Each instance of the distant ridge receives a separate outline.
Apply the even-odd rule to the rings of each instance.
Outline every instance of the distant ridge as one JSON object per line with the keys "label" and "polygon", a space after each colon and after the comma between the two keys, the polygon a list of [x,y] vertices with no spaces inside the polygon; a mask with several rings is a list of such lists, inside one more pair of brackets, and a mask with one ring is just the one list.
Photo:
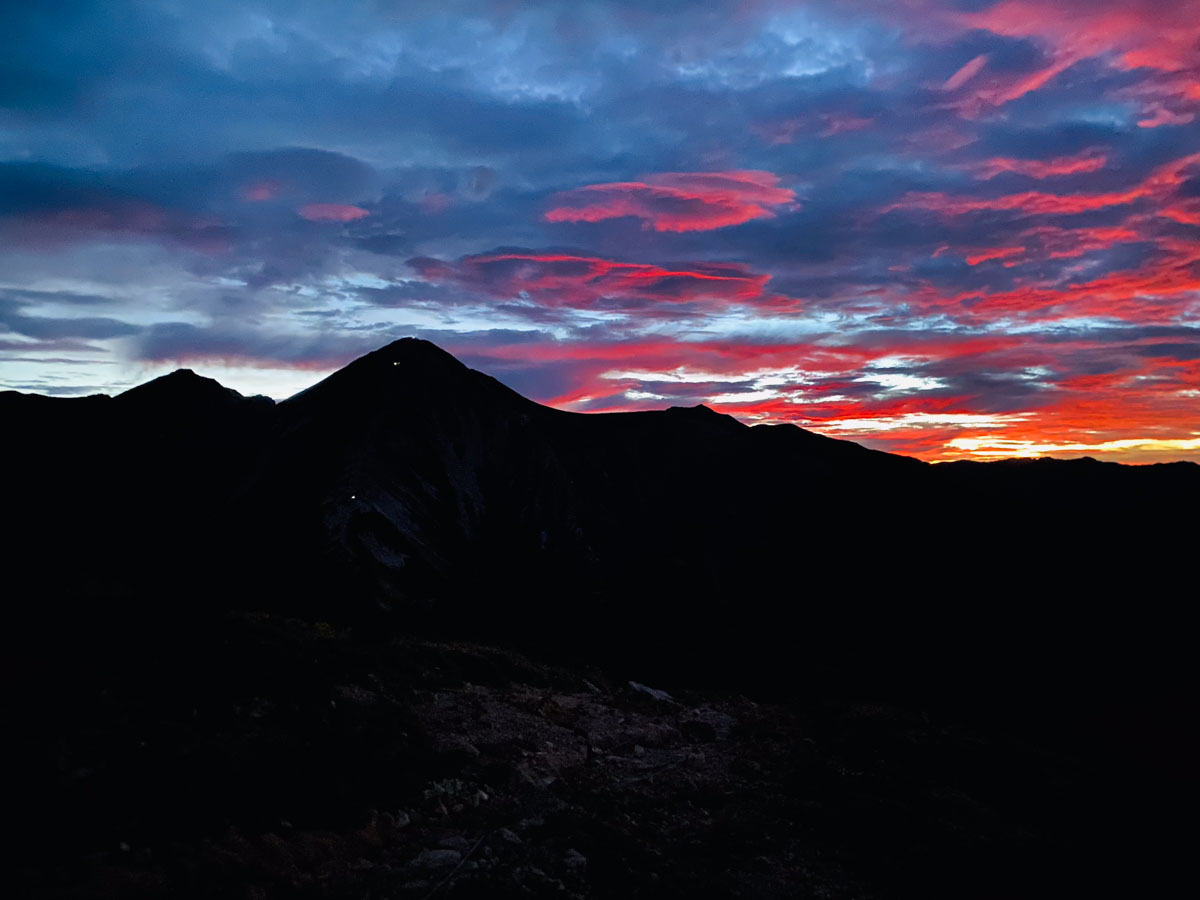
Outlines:
{"label": "distant ridge", "polygon": [[149,381],[116,395],[121,403],[135,403],[149,406],[169,404],[186,405],[232,404],[245,399],[239,392],[224,386],[214,379],[198,375],[192,369],[182,368]]}
{"label": "distant ridge", "polygon": [[[926,601],[1035,603],[1096,590],[1135,590],[1148,572],[1168,571],[1185,557],[1191,529],[1178,524],[1200,501],[1200,466],[1135,467],[1080,461],[927,464],[785,425],[748,426],[703,406],[634,413],[577,414],[535,404],[425,340],[402,339],[372,352],[284,402],[247,398],[185,368],[110,398],[42,402],[22,394],[0,400],[4,428],[6,469],[21,473],[8,501],[13,520],[26,523],[12,557],[29,583],[51,568],[72,597],[160,598],[163,589],[198,599],[250,593],[269,606],[319,608],[328,616],[389,609],[399,622],[429,619],[593,643],[634,615],[648,647],[687,615],[698,645],[728,632],[726,605],[736,604],[739,617],[775,615],[781,604],[810,616],[852,616],[866,599],[906,596],[931,578],[942,587]],[[866,620],[882,632],[905,605],[885,604]],[[581,606],[607,611],[582,630],[568,624]],[[1013,568],[1040,573],[1016,590],[1001,585]],[[64,552],[75,561],[68,569],[55,564]]]}

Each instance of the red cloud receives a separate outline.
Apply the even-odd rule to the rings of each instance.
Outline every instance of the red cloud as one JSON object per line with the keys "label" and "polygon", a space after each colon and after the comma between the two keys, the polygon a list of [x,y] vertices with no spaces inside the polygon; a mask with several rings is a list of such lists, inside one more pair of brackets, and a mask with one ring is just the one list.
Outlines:
{"label": "red cloud", "polygon": [[1003,247],[982,249],[971,254],[966,257],[968,265],[975,266],[988,261],[1008,259],[1015,256],[1023,255],[1026,251],[1026,246],[1012,246],[1010,247]]}
{"label": "red cloud", "polygon": [[1169,163],[1156,170],[1142,183],[1125,191],[1100,193],[1059,194],[1037,191],[983,198],[952,196],[939,192],[912,192],[904,196],[900,201],[885,208],[884,212],[907,208],[930,209],[950,217],[980,211],[1016,211],[1040,215],[1068,215],[1128,204],[1144,198],[1163,199],[1170,195],[1171,190],[1186,181],[1185,170],[1200,163],[1200,152]]}
{"label": "red cloud", "polygon": [[989,180],[1002,173],[1016,173],[1039,179],[1050,177],[1094,172],[1104,168],[1107,163],[1107,157],[1090,151],[1084,154],[1056,158],[1049,160],[1021,159],[998,157],[988,159],[972,166],[983,180]]}
{"label": "red cloud", "polygon": [[647,176],[642,181],[595,184],[556,194],[554,200],[559,204],[545,213],[545,220],[552,222],[593,222],[622,217],[637,217],[654,230],[678,232],[712,230],[774,215],[767,207],[793,203],[795,191],[778,187],[779,177],[764,171],[731,171],[727,172],[669,173]]}
{"label": "red cloud", "polygon": [[299,209],[299,215],[311,221],[326,221],[347,222],[360,219],[369,215],[368,211],[357,206],[331,203],[307,204]]}
{"label": "red cloud", "polygon": [[1060,69],[1086,57],[1116,52],[1118,64],[1124,68],[1151,68],[1177,72],[1195,65],[1197,41],[1200,37],[1200,0],[1090,0],[1086,3],[1032,0],[1004,0],[978,11],[962,13],[958,17],[961,24],[970,28],[982,28],[1008,37],[1039,38],[1050,44]]}
{"label": "red cloud", "polygon": [[1130,191],[1100,194],[1063,195],[1032,191],[990,198],[955,197],[939,192],[911,192],[899,202],[885,208],[885,212],[906,208],[929,209],[950,217],[981,211],[1018,211],[1032,214],[1047,215],[1076,214],[1131,203],[1148,195],[1143,190],[1135,189]]}
{"label": "red cloud", "polygon": [[455,282],[503,299],[526,297],[543,306],[582,308],[613,305],[623,308],[640,308],[662,303],[713,301],[728,303],[749,303],[769,300],[764,291],[770,275],[752,272],[739,263],[692,263],[673,267],[611,260],[598,257],[558,253],[508,252],[464,257],[455,264],[422,257],[409,261],[427,280]]}
{"label": "red cloud", "polygon": [[1065,229],[1052,226],[1040,226],[1023,231],[1020,237],[1036,239],[1041,244],[1042,255],[1050,259],[1079,257],[1087,253],[1107,249],[1119,243],[1137,242],[1148,239],[1130,228],[1124,226]]}
{"label": "red cloud", "polygon": [[[1033,321],[1045,321],[1082,316],[1107,318],[1142,324],[1174,322],[1185,311],[1188,300],[1200,287],[1200,247],[1194,242],[1163,235],[1138,235],[1128,232],[1133,237],[1158,244],[1158,254],[1135,269],[1116,271],[1087,281],[1065,284],[1032,284],[998,292],[971,292],[945,297],[929,289],[914,291],[909,301],[923,308],[949,313],[962,319],[978,322],[1017,317]],[[1126,229],[1088,229],[1074,239],[1052,232],[1042,234],[1053,247],[1056,241],[1070,248],[1069,240],[1077,240],[1076,247],[1049,255],[1066,257],[1082,255],[1088,248],[1127,239]]]}
{"label": "red cloud", "polygon": [[[1185,74],[1184,86],[1163,84],[1163,94],[1198,99],[1185,78],[1197,67],[1197,48],[1200,44],[1200,0],[1090,0],[1084,3],[1055,0],[1003,0],[973,12],[950,13],[950,21],[965,29],[984,29],[1000,35],[1040,41],[1048,51],[1047,61],[1039,70],[1011,77],[999,72],[978,78],[984,64],[978,56],[949,79],[943,89],[954,91],[970,82],[974,87],[969,95],[955,103],[966,117],[974,118],[990,107],[1000,106],[1038,90],[1082,59],[1105,58],[1120,69],[1154,69],[1161,75]],[[1187,113],[1155,111],[1152,107],[1143,121],[1166,124]]]}
{"label": "red cloud", "polygon": [[1147,111],[1147,116],[1137,122],[1138,126],[1144,128],[1153,128],[1168,125],[1178,125],[1187,124],[1195,120],[1195,113],[1177,113],[1167,108],[1160,103],[1152,103]]}
{"label": "red cloud", "polygon": [[978,117],[982,109],[988,106],[1001,106],[1039,89],[1051,81],[1061,73],[1075,63],[1077,59],[1070,57],[1064,57],[1031,74],[1012,80],[1002,77],[991,79],[981,86],[963,102],[958,105],[964,115],[971,118]]}
{"label": "red cloud", "polygon": [[[1035,334],[963,338],[914,332],[906,334],[866,332],[836,345],[822,343],[758,344],[730,341],[683,342],[662,340],[585,343],[545,341],[463,349],[502,370],[511,365],[567,365],[573,385],[554,396],[537,398],[556,406],[593,412],[654,408],[702,402],[749,422],[787,422],[928,459],[1047,453],[1102,454],[1142,461],[1195,449],[1194,397],[1200,396],[1200,363],[1186,357],[1191,347],[1188,338],[1135,338],[1125,341],[1043,341]],[[953,389],[953,379],[982,372],[1003,373],[1040,382],[1012,406],[996,408],[996,398]],[[931,391],[890,391],[879,373],[918,372],[934,364],[947,389]],[[1100,357],[1106,361],[1106,371],[1099,375],[1075,371]],[[1148,354],[1146,349],[1162,345],[1165,352]]]}
{"label": "red cloud", "polygon": [[1176,203],[1159,211],[1158,215],[1186,225],[1200,226],[1200,200],[1181,200]]}
{"label": "red cloud", "polygon": [[809,343],[754,343],[736,340],[708,341],[664,340],[643,341],[564,342],[560,341],[530,342],[493,347],[483,351],[472,350],[494,359],[515,361],[595,363],[608,370],[615,366],[647,372],[671,372],[683,368],[713,373],[716,381],[756,369],[792,366],[826,372],[850,371],[867,361],[890,353],[891,349],[849,345],[838,346]]}
{"label": "red cloud", "polygon": [[941,86],[944,91],[955,91],[977,75],[986,65],[988,57],[985,53],[974,58],[964,65],[957,71]]}
{"label": "red cloud", "polygon": [[[1122,243],[1144,243],[1154,250],[1134,268],[1085,277],[1093,270],[1081,264],[1069,270],[1051,270],[1046,280],[1021,282],[1015,287],[998,291],[978,290],[946,297],[929,285],[911,288],[907,299],[914,307],[949,314],[964,322],[980,323],[1009,318],[1040,321],[1086,316],[1145,323],[1169,323],[1191,315],[1190,306],[1200,287],[1200,247],[1168,223],[1200,226],[1200,201],[1179,194],[1177,189],[1194,175],[1188,170],[1200,163],[1199,153],[1163,165],[1137,186],[1122,192],[1081,194],[1024,193],[991,198],[952,197],[942,194],[911,194],[892,207],[928,208],[950,216],[981,210],[1010,211],[1021,215],[1068,214],[1149,200],[1148,208],[1127,216],[1120,224],[1069,229],[1056,225],[1040,225],[1022,230],[1018,236],[1029,260],[1072,259]],[[1019,250],[1005,247],[966,251],[972,265],[993,259],[1017,258]]]}

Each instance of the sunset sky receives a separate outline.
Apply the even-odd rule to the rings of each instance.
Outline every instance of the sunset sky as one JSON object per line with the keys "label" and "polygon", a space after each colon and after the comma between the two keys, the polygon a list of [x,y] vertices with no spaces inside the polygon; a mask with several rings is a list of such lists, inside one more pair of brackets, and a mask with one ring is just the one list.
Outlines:
{"label": "sunset sky", "polygon": [[786,422],[930,460],[1047,454],[1140,462],[1200,458],[1200,0],[813,0],[561,0],[294,2],[9,2],[0,9],[0,388],[63,395],[112,393],[184,365],[244,392],[286,397],[360,355],[402,336],[425,337],[533,399],[581,413],[703,404],[748,422]]}

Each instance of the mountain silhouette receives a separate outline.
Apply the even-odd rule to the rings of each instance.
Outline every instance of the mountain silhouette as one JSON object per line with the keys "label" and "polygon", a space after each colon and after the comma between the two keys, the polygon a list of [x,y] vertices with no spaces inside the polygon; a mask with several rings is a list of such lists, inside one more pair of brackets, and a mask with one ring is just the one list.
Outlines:
{"label": "mountain silhouette", "polygon": [[[1082,616],[1100,634],[1125,627],[1123,614],[1099,609],[1097,598],[1146,595],[1146,585],[1183,575],[1190,531],[1180,525],[1200,498],[1200,465],[1124,466],[1087,459],[928,464],[784,425],[747,426],[702,406],[633,413],[577,414],[540,406],[425,341],[405,338],[372,352],[284,402],[245,397],[184,369],[110,398],[55,399],[10,393],[0,396],[9,441],[4,450],[12,520],[25,523],[13,544],[14,580],[47,582],[73,606],[102,602],[135,609],[168,601],[173,605],[254,604],[392,627],[445,629],[561,652],[644,659],[728,678],[733,671],[786,668],[791,655],[878,657],[894,654],[897,633],[911,645],[969,657],[1014,637],[1053,645],[1074,632]],[[964,634],[949,649],[938,636],[958,622]],[[1151,591],[1150,605],[1170,602]]]}
{"label": "mountain silhouette", "polygon": [[[1129,467],[1083,459],[929,465],[785,425],[747,426],[705,407],[584,415],[537,405],[424,340],[402,339],[369,354],[283,402],[245,397],[186,369],[109,398],[54,399],[11,393],[0,395],[0,412],[6,423],[5,469],[14,479],[11,513],[26,523],[18,558],[36,569],[66,554],[87,563],[59,575],[66,587],[144,598],[169,572],[193,570],[185,590],[210,597],[231,580],[290,596],[291,603],[457,616],[468,605],[472,616],[508,621],[558,615],[581,604],[634,609],[647,618],[703,603],[744,605],[747,591],[802,611],[859,603],[912,594],[905,607],[988,602],[994,594],[1010,604],[1144,581],[1148,560],[1169,571],[1183,539],[1173,526],[1200,497],[1200,467],[1188,464]],[[135,547],[159,562],[128,562]],[[524,598],[491,603],[486,596]]]}
{"label": "mountain silhouette", "polygon": [[1194,789],[1194,674],[1187,616],[1200,466],[1124,466],[1087,459],[928,464],[784,425],[745,425],[705,407],[583,415],[536,404],[425,341],[404,339],[372,352],[284,402],[242,395],[185,369],[116,395],[68,399],[0,393],[5,478],[6,708],[12,711],[22,896],[149,896],[210,896],[233,884],[274,884],[267,896],[303,896],[319,876],[324,896],[429,895],[428,867],[489,847],[476,872],[481,896],[551,895],[567,882],[588,896],[660,896],[659,874],[696,896],[710,881],[788,897],[816,886],[837,897],[954,896],[1057,896],[1106,887],[1115,876],[1099,859],[1125,858],[1129,885],[1166,870],[1151,861],[1173,838],[1143,823],[1168,820],[1143,800]]}

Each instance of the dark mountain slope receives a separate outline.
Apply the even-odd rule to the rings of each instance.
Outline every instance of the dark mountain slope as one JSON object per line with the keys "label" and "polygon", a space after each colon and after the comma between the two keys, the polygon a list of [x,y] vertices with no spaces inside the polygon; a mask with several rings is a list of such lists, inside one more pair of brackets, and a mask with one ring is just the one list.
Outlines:
{"label": "dark mountain slope", "polygon": [[[1200,466],[1126,467],[1081,460],[931,466],[785,426],[747,427],[705,408],[584,416],[538,406],[423,341],[406,339],[375,351],[284,403],[243,397],[185,369],[114,397],[59,400],[9,394],[0,400],[6,427],[5,470],[15,474],[8,515],[22,527],[16,571],[36,583],[39,569],[54,569],[63,595],[110,594],[145,600],[167,583],[177,602],[258,596],[260,604],[353,618],[390,609],[400,622],[442,620],[494,635],[499,628],[547,643],[610,643],[636,633],[652,645],[684,618],[720,642],[759,617],[802,616],[809,626],[887,640],[897,623],[919,632],[964,615],[997,617],[1017,629],[1034,612],[1042,630],[1056,634],[1101,592],[1120,593],[1181,572],[1189,511],[1200,496]],[[66,571],[58,563],[64,555],[78,562]]]}
{"label": "dark mountain slope", "polygon": [[[672,606],[660,591],[719,593],[742,578],[745,561],[773,545],[785,549],[794,539],[827,544],[840,537],[830,521],[852,524],[845,511],[913,489],[904,477],[926,466],[790,428],[750,429],[704,408],[599,416],[569,414],[534,404],[423,341],[400,341],[363,358],[276,408],[269,437],[239,499],[246,546],[268,545],[268,557],[296,556],[307,565],[303,585],[324,578],[395,604],[425,605],[426,601],[513,592],[557,608],[564,585],[586,598],[659,592],[659,605]],[[828,504],[813,516],[797,516],[798,504]],[[509,619],[520,610],[505,602],[502,614]]]}
{"label": "dark mountain slope", "polygon": [[[1170,805],[1188,809],[1195,784],[1195,676],[1188,611],[1200,466],[1121,467],[1089,460],[927,465],[785,426],[745,426],[705,408],[584,416],[538,406],[423,341],[397,341],[277,405],[182,370],[118,396],[64,400],[0,393],[6,491],[4,698],[16,760],[7,783],[18,896],[426,897],[430,896],[693,896],[705,892],[767,896],[906,897],[1141,895],[1183,859]],[[673,691],[667,702],[629,686],[630,679]],[[520,646],[539,662],[477,644]]]}

